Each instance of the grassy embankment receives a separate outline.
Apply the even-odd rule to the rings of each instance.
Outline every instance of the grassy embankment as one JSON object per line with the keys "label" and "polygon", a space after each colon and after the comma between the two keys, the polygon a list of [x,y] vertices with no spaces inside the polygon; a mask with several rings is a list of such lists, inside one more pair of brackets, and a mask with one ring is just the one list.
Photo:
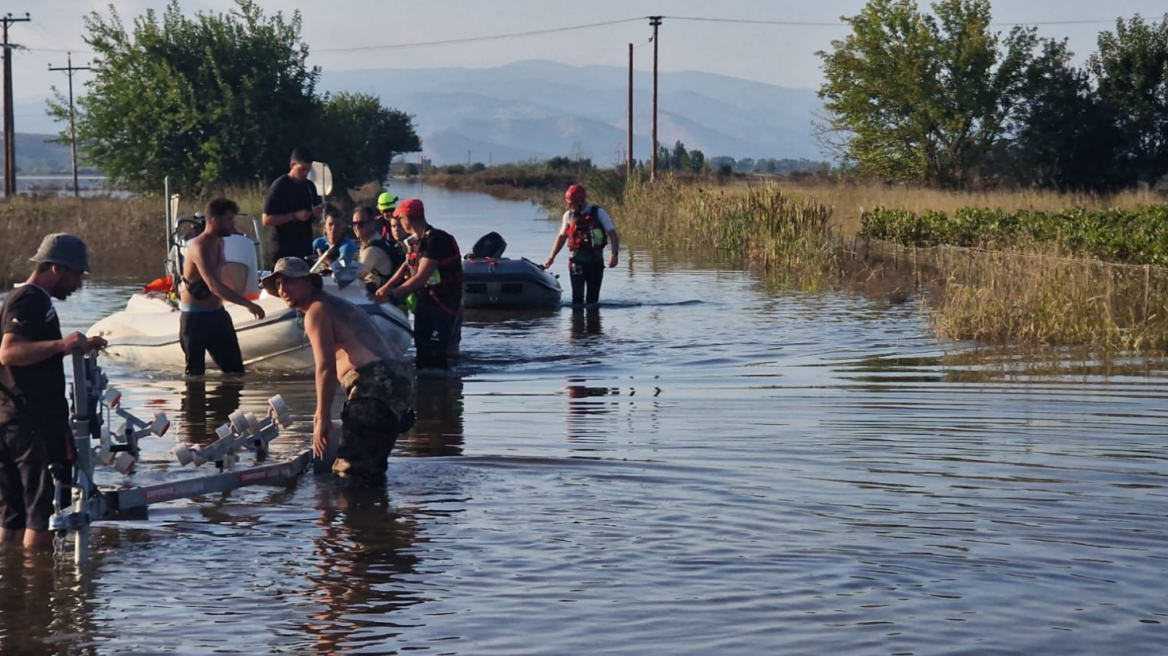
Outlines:
{"label": "grassy embankment", "polygon": [[[634,183],[600,198],[621,220],[621,233],[634,242],[676,249],[728,251],[804,287],[855,286],[895,293],[919,293],[940,338],[1045,345],[1084,345],[1106,349],[1162,351],[1168,348],[1168,271],[1155,266],[1168,260],[1168,211],[1146,208],[1157,199],[1132,193],[1109,197],[1064,195],[1047,192],[960,193],[852,185],[796,185],[771,182],[743,187],[683,184],[667,179],[653,186]],[[877,226],[872,216],[899,218]],[[1031,217],[1026,229],[1016,227],[1021,217]],[[904,212],[871,211],[878,207],[896,207]],[[861,218],[861,208],[868,208],[866,221]]]}

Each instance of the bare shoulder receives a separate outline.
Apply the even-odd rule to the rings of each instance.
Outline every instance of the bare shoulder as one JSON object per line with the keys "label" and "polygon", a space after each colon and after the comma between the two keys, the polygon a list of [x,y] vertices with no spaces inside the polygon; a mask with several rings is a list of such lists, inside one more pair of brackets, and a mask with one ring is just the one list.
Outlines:
{"label": "bare shoulder", "polygon": [[187,258],[203,258],[206,250],[206,243],[204,239],[204,235],[198,235],[187,244]]}
{"label": "bare shoulder", "polygon": [[325,293],[318,304],[323,306],[330,315],[344,321],[347,317],[351,317],[355,313],[361,313],[361,310],[354,304],[344,299]]}

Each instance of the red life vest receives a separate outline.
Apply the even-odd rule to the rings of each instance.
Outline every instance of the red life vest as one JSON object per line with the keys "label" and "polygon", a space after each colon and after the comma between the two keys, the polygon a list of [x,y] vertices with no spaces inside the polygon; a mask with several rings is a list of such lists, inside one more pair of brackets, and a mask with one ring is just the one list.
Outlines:
{"label": "red life vest", "polygon": [[597,260],[601,259],[603,250],[607,243],[607,233],[599,219],[599,206],[592,204],[586,213],[574,213],[573,218],[566,232],[568,249],[573,254],[581,250],[592,250]]}
{"label": "red life vest", "polygon": [[411,278],[417,276],[421,265],[420,244],[423,238],[436,234],[443,234],[448,235],[454,247],[452,255],[437,262],[437,269],[426,284],[424,288],[428,290],[430,298],[447,313],[453,315],[457,314],[457,308],[451,309],[438,298],[437,292],[457,287],[461,295],[461,291],[464,280],[460,249],[454,237],[438,229],[430,228],[422,238],[418,238],[411,242],[407,256],[407,264]]}

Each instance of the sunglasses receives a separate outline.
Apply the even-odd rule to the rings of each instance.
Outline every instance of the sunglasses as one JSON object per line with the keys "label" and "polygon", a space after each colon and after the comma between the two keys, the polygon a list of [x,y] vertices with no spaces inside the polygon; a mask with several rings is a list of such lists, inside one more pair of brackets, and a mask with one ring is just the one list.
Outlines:
{"label": "sunglasses", "polygon": [[373,223],[374,222],[366,221],[355,221],[351,224],[355,227],[362,227],[366,225],[372,225]]}

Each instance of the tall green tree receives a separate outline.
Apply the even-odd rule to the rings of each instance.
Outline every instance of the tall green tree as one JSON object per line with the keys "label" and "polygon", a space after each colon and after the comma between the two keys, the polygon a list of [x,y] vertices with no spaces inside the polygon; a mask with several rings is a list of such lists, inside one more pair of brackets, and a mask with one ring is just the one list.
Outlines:
{"label": "tall green tree", "polygon": [[[316,110],[314,88],[320,70],[306,66],[308,47],[300,41],[301,19],[298,11],[287,21],[280,13],[267,18],[254,0],[238,0],[235,8],[225,14],[200,13],[188,19],[173,0],[159,17],[152,9],[135,19],[129,32],[112,6],[108,18],[93,12],[85,18],[86,40],[95,53],[94,76],[78,103],[77,138],[85,159],[107,175],[115,186],[132,191],[157,191],[168,174],[177,190],[195,190],[228,183],[244,183],[286,168],[288,154],[299,141]],[[49,110],[58,117],[67,117],[68,108],[59,96]]]}
{"label": "tall green tree", "polygon": [[382,107],[377,97],[360,93],[338,93],[328,98],[323,105],[318,126],[314,135],[318,143],[317,152],[325,153],[334,179],[334,185],[341,189],[355,187],[370,181],[382,181],[387,175],[394,155],[421,150],[421,142],[414,129],[411,116],[400,111]]}
{"label": "tall green tree", "polygon": [[825,100],[826,118],[819,126],[821,142],[863,173],[891,180],[920,182],[949,187],[965,186],[976,178],[982,165],[1004,138],[1012,115],[1017,111],[1021,89],[1038,40],[1034,29],[1014,28],[1005,36],[990,30],[991,17],[989,0],[942,0],[931,5],[934,14],[923,14],[913,0],[871,0],[857,16],[842,18],[853,28],[850,36],[833,42],[831,52],[819,51],[826,79],[818,94]]}
{"label": "tall green tree", "polygon": [[1066,42],[1047,41],[1026,74],[1021,109],[1010,131],[1014,136],[994,168],[1004,183],[1071,190],[1107,190],[1119,183],[1115,163],[1121,137],[1107,108],[1093,88],[1088,72],[1074,66]]}
{"label": "tall green tree", "polygon": [[1114,117],[1114,127],[1119,131],[1122,148],[1118,165],[1127,178],[1152,183],[1168,172],[1168,14],[1159,23],[1148,23],[1138,15],[1129,21],[1118,19],[1115,32],[1102,32],[1098,38],[1098,51],[1089,58],[1087,66],[1095,77],[1100,99]]}

